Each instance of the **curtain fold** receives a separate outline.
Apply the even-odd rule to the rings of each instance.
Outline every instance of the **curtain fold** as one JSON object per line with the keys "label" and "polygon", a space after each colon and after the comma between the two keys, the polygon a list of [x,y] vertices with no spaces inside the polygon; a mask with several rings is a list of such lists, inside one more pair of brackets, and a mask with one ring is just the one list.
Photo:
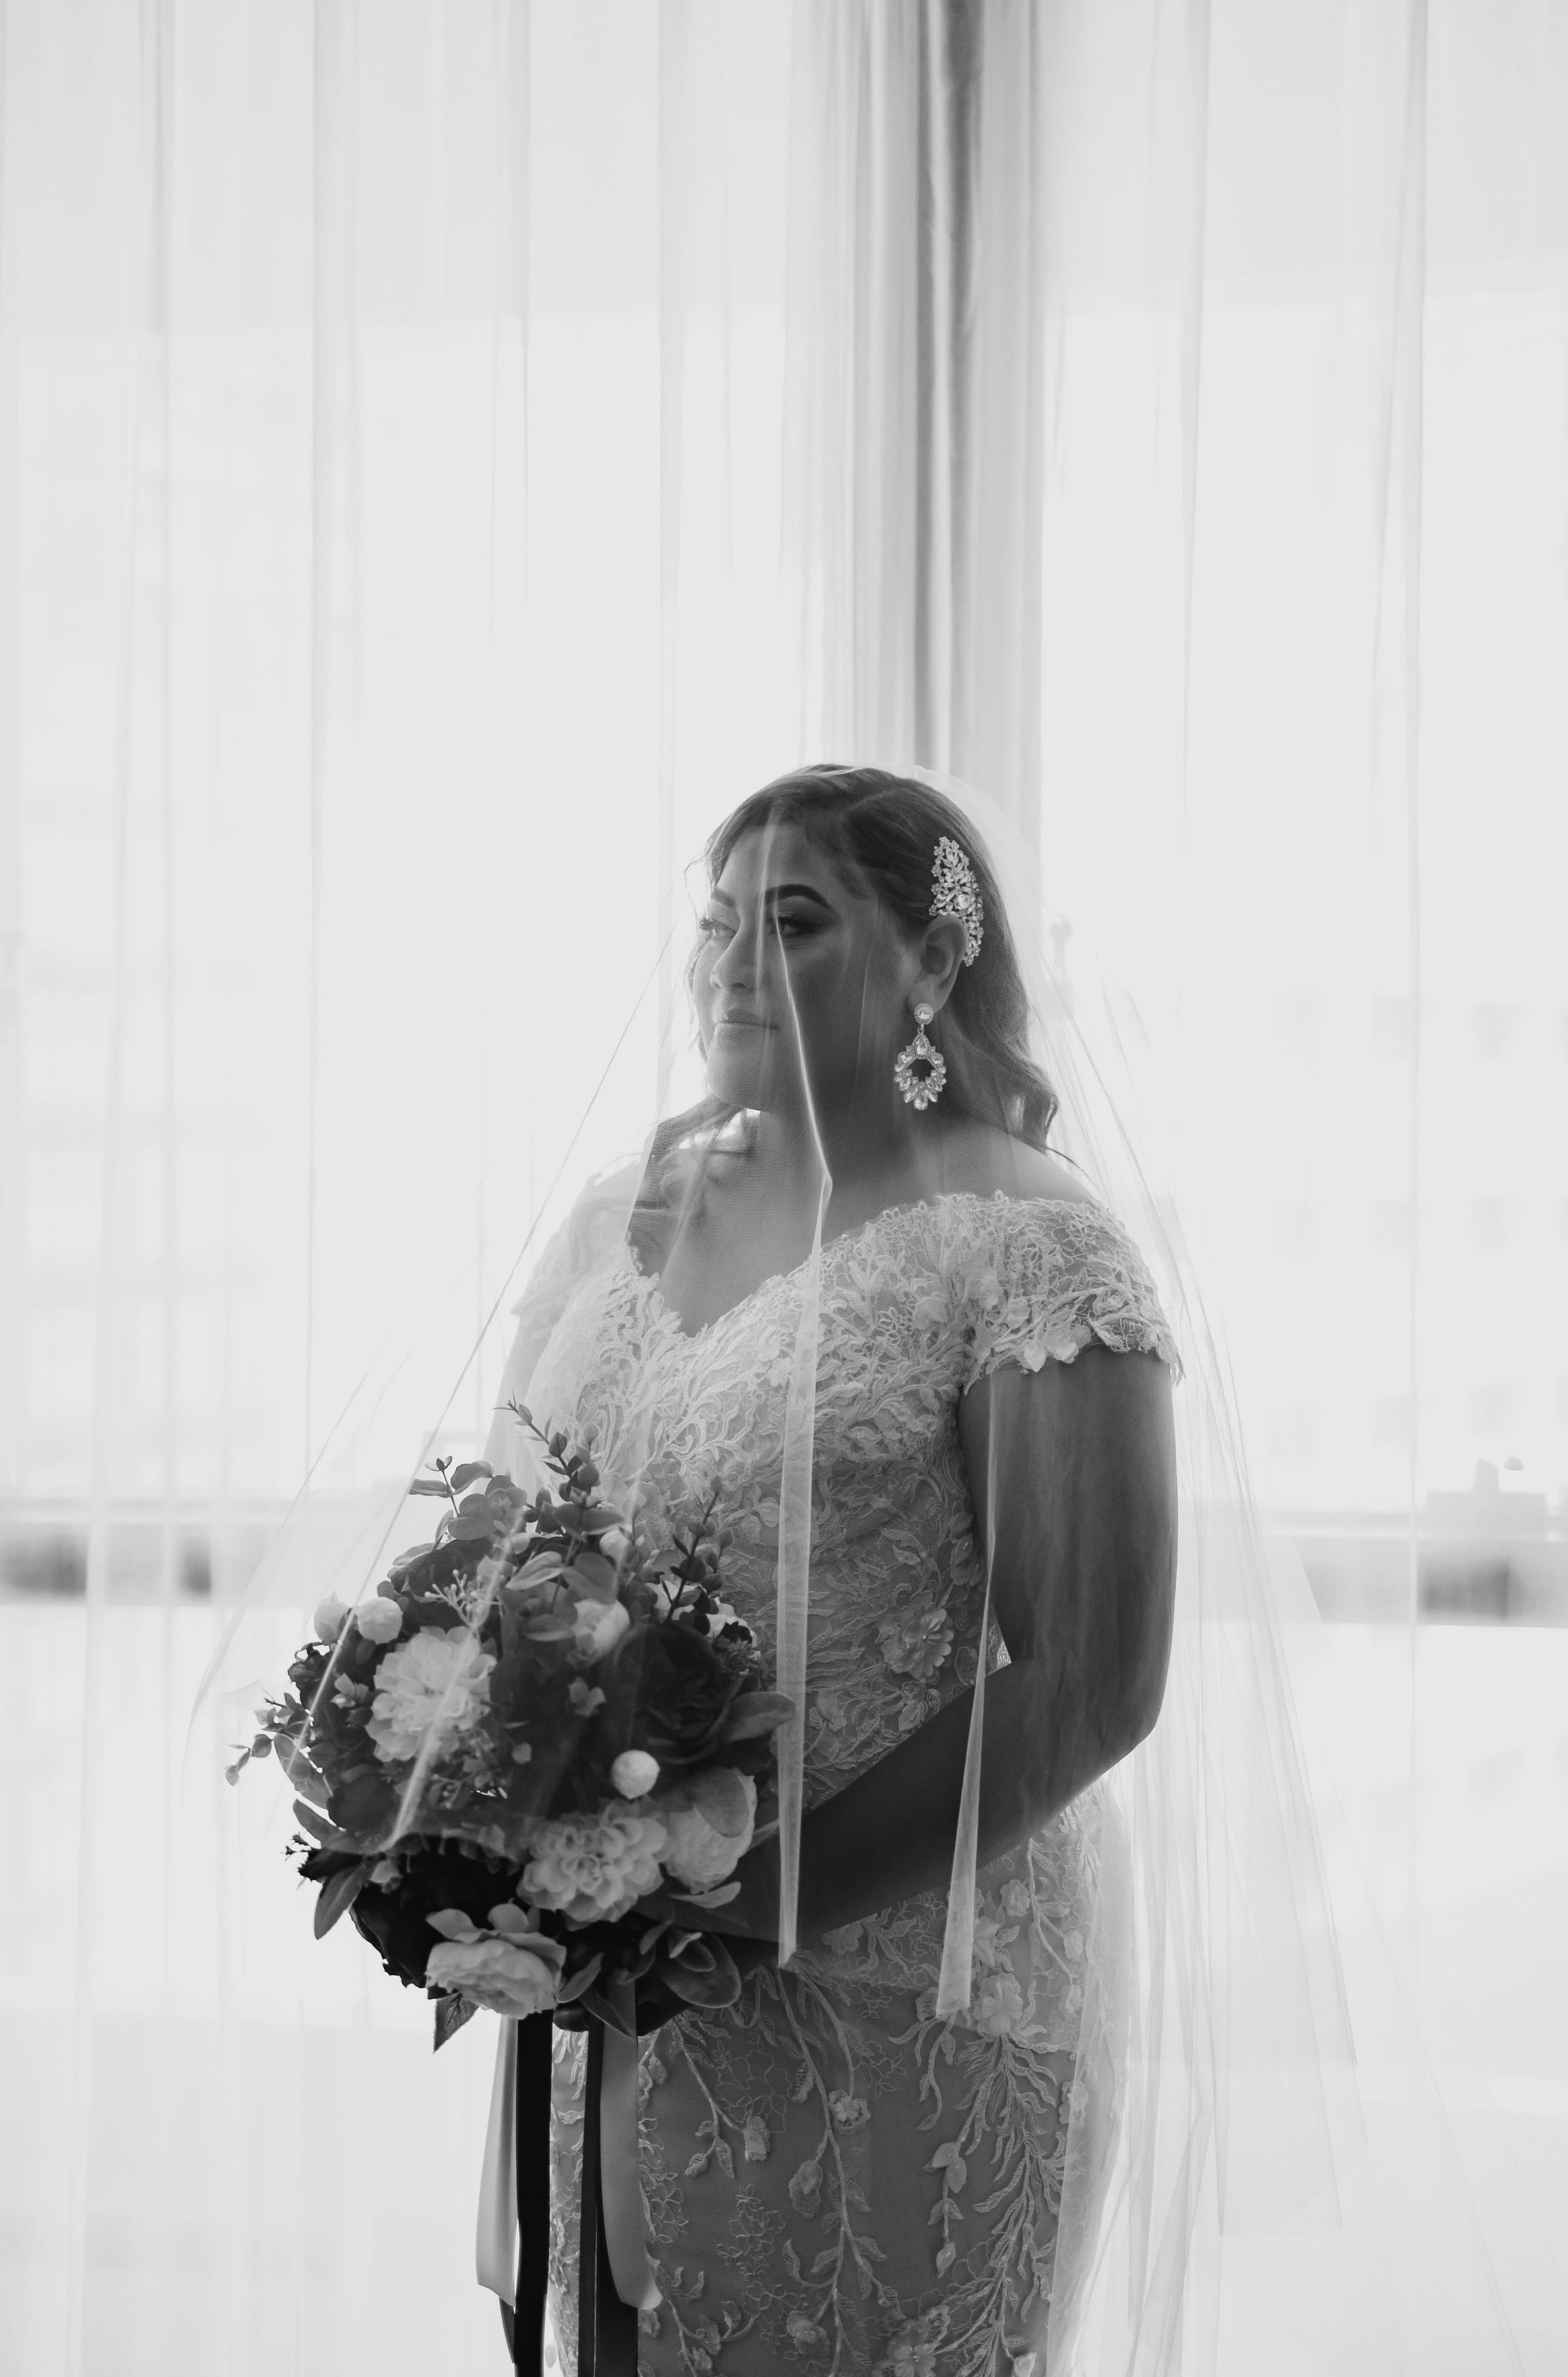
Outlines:
{"label": "curtain fold", "polygon": [[1039,805],[1040,523],[1045,450],[1043,385],[1045,69],[1050,42],[1046,12],[1022,4],[972,7],[934,0],[903,10],[810,0],[796,11],[791,149],[784,555],[800,639],[800,747],[897,755],[982,782],[1034,837]]}

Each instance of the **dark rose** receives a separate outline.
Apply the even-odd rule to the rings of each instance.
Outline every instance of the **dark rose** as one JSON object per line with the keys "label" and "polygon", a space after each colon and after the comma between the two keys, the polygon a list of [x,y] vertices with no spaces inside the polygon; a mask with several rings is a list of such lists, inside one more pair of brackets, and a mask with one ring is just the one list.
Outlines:
{"label": "dark rose", "polygon": [[[466,1914],[481,1929],[487,1924],[489,1907],[512,1895],[517,1875],[480,1857],[465,1856],[450,1845],[418,1851],[403,1861],[403,1870],[396,1886],[385,1890],[371,1884],[362,1889],[350,1910],[354,1926],[380,1955],[387,1972],[408,1986],[424,1987],[428,1955],[442,1937],[425,1920],[429,1914],[449,1906]],[[308,1857],[301,1867],[307,1879],[318,1879]]]}
{"label": "dark rose", "polygon": [[686,1625],[668,1621],[634,1625],[622,1639],[598,1679],[606,1695],[598,1728],[606,1762],[625,1750],[645,1750],[665,1769],[676,1770],[699,1763],[713,1752],[739,1681],[712,1641]]}

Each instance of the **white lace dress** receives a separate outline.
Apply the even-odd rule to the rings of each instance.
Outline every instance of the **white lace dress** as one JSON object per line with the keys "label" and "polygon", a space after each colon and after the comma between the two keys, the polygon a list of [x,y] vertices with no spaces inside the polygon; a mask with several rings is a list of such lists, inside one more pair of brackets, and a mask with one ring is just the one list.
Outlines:
{"label": "white lace dress", "polygon": [[[945,1906],[932,1893],[816,1940],[786,1976],[764,1966],[731,2010],[688,2013],[642,2041],[640,2172],[662,2307],[642,2316],[641,2365],[655,2377],[769,2377],[786,2362],[807,2371],[1046,2374],[1043,2346],[1054,2273],[1069,2107],[1076,2108],[1077,2237],[1093,2222],[1118,2120],[1122,2011],[1084,1982],[1087,1951],[1123,1845],[1113,1808],[1097,1785],[979,1881],[975,2001],[967,2017],[939,2021],[933,2010]],[[1070,1361],[1092,1337],[1117,1350],[1155,1350],[1179,1378],[1180,1363],[1145,1263],[1121,1224],[1100,1204],[958,1194],[888,1211],[822,1249],[805,1782],[808,1807],[838,1791],[975,1678],[984,1583],[956,1419],[964,1390],[999,1365]],[[553,1426],[596,1424],[600,1466],[613,1488],[634,1387],[658,1389],[648,1485],[672,1513],[700,1506],[713,1487],[736,1540],[724,1563],[729,1595],[767,1643],[772,1637],[783,1416],[802,1271],[768,1280],[727,1314],[688,1336],[623,1240],[576,1273],[563,1250],[553,1314],[549,1275],[536,1282],[549,1334],[528,1390],[534,1418]],[[581,2041],[557,2033],[553,2315],[569,2371],[574,2359]]]}

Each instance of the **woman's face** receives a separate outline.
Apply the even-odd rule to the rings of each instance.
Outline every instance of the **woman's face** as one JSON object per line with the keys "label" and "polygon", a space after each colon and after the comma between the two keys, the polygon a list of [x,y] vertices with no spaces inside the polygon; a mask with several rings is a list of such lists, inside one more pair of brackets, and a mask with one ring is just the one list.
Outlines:
{"label": "woman's face", "polygon": [[844,1113],[871,1082],[890,1079],[894,1055],[912,1033],[911,1009],[922,953],[900,938],[886,909],[850,888],[800,826],[781,824],[751,830],[736,844],[706,904],[692,985],[710,1089],[736,1106],[766,1111],[803,1111],[802,1063],[818,1112]]}

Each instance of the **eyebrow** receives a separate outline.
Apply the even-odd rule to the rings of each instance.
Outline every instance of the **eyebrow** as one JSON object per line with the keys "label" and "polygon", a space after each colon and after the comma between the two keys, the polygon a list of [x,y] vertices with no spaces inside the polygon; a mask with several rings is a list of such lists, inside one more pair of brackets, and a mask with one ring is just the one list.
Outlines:
{"label": "eyebrow", "polygon": [[[803,897],[832,912],[832,902],[812,886],[802,883],[787,883],[781,885],[769,887],[765,895],[768,899],[775,901],[789,897]],[[738,905],[734,899],[715,887],[710,896],[714,902],[734,909]]]}

